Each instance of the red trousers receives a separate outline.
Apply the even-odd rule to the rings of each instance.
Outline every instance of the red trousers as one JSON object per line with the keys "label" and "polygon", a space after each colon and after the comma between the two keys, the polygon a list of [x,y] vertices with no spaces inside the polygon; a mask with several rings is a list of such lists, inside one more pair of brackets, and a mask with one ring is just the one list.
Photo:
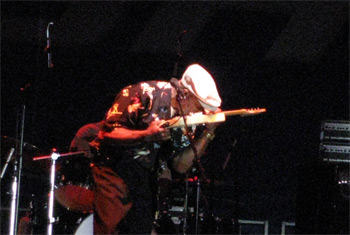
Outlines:
{"label": "red trousers", "polygon": [[128,199],[128,189],[126,184],[115,172],[108,168],[99,166],[93,166],[93,174],[95,186],[94,189],[94,234],[118,234],[118,230],[117,226],[122,219],[126,216],[132,205],[132,204]]}

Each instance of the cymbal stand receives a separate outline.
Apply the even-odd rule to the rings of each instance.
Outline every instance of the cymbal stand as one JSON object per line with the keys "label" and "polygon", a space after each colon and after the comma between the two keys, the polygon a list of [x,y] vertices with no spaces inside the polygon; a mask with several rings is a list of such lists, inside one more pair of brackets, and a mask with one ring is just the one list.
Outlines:
{"label": "cymbal stand", "polygon": [[55,169],[56,161],[60,156],[59,154],[54,151],[53,151],[51,155],[51,165],[50,184],[49,205],[48,210],[48,228],[47,233],[48,235],[52,235],[52,233],[53,223],[55,222],[55,218],[53,216],[54,198],[55,177]]}
{"label": "cymbal stand", "polygon": [[52,235],[53,227],[54,221],[55,223],[55,218],[53,217],[54,205],[54,199],[55,179],[55,175],[56,161],[61,155],[56,152],[56,149],[53,149],[51,155],[36,157],[33,158],[33,161],[46,159],[51,158],[51,162],[50,179],[50,190],[49,197],[48,216],[48,224],[47,233],[48,235]]}
{"label": "cymbal stand", "polygon": [[53,227],[54,222],[55,224],[55,218],[53,217],[54,207],[54,196],[55,182],[55,178],[56,160],[60,157],[66,156],[77,155],[85,153],[85,151],[71,152],[63,154],[60,154],[56,152],[56,148],[55,150],[54,148],[51,155],[35,157],[34,156],[33,161],[40,160],[51,158],[51,162],[50,181],[50,190],[49,197],[48,218],[48,226],[47,233],[48,235],[52,235]]}

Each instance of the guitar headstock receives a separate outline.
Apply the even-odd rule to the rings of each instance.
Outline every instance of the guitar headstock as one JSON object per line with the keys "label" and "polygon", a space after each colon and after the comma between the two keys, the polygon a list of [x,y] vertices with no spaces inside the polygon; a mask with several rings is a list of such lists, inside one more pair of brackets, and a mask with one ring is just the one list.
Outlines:
{"label": "guitar headstock", "polygon": [[260,114],[266,112],[266,108],[252,108],[250,109],[242,109],[242,111],[241,116],[245,116],[254,115]]}

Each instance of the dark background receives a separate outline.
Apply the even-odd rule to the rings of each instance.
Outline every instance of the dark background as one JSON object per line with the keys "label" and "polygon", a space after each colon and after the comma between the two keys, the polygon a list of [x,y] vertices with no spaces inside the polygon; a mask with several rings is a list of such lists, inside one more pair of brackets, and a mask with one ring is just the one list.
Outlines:
{"label": "dark background", "polygon": [[[349,120],[349,5],[348,1],[322,2],[255,2],[251,1],[239,2],[139,2],[135,1],[119,2],[19,2],[1,1],[1,110],[2,164],[11,143],[4,136],[16,138],[18,132],[16,128],[17,113],[23,100],[26,107],[25,114],[24,141],[39,148],[41,154],[49,154],[51,148],[56,147],[60,153],[68,152],[69,144],[77,130],[84,124],[101,120],[112,102],[116,93],[126,85],[145,80],[169,80],[173,76],[175,63],[178,59],[179,39],[181,35],[181,58],[177,75],[178,77],[190,63],[200,63],[215,77],[218,89],[223,101],[222,110],[246,108],[266,108],[267,112],[261,115],[248,117],[228,117],[226,122],[219,127],[215,138],[202,161],[208,178],[225,182],[213,197],[227,199],[227,203],[215,201],[218,216],[232,216],[224,210],[232,206],[232,201],[239,199],[238,219],[259,220],[269,220],[271,234],[280,233],[282,221],[300,221],[300,230],[306,224],[312,228],[324,226],[323,230],[312,229],[310,233],[336,233],[344,231],[344,219],[349,214],[335,211],[336,216],[321,220],[315,210],[302,208],[302,199],[311,200],[319,195],[315,183],[321,178],[320,188],[329,188],[327,194],[334,194],[333,168],[320,162],[319,151],[321,124],[323,120]],[[31,195],[36,193],[38,198],[46,194],[49,178],[43,163],[34,163],[29,160],[38,153],[33,150],[25,150],[23,186],[21,186],[21,208],[26,208]],[[2,183],[2,211],[9,207],[10,165]],[[47,67],[46,30],[49,22],[54,22],[50,28],[53,68]],[[227,169],[223,171],[222,166],[234,138],[238,138],[238,143],[233,152]],[[3,216],[2,229],[7,231],[7,219]],[[326,198],[319,205],[336,204]],[[314,187],[310,194],[305,194],[305,188]],[[20,91],[25,85],[29,85],[25,92]],[[347,200],[342,207],[348,207]]]}

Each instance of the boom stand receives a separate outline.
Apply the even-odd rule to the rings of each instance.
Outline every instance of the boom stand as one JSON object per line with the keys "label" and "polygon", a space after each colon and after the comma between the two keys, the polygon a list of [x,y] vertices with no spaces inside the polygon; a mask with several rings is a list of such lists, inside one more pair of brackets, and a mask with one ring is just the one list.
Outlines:
{"label": "boom stand", "polygon": [[[11,207],[10,216],[9,235],[12,235],[17,234],[18,215],[20,188],[22,165],[23,148],[24,142],[23,143],[24,131],[25,109],[25,104],[23,103],[21,107],[21,111],[22,111],[21,115],[20,136],[20,144],[16,144],[16,149],[20,151],[17,152],[18,156],[15,157],[14,166],[13,176],[12,191]],[[8,159],[9,162],[10,160],[14,150],[11,149]],[[25,91],[27,86],[27,84],[25,88],[21,88],[21,91]],[[19,117],[17,117],[17,131],[18,129],[18,125]],[[3,170],[2,177],[4,172],[7,169],[5,167]]]}

